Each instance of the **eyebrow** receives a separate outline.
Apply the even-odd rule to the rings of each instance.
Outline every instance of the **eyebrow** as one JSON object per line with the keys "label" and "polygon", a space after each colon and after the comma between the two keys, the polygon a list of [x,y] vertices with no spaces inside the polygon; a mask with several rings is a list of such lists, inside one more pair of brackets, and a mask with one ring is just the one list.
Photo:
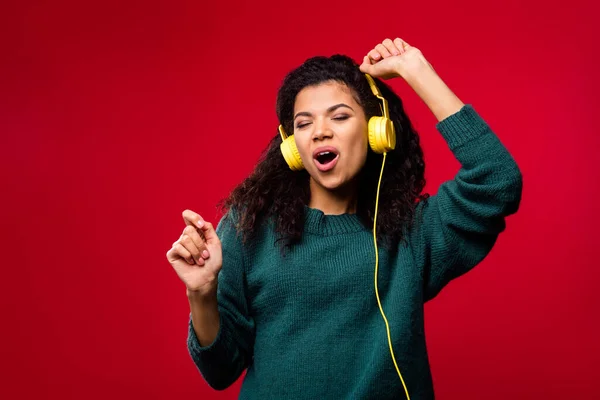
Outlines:
{"label": "eyebrow", "polygon": [[[327,113],[331,113],[339,108],[344,107],[348,108],[353,111],[354,111],[354,109],[348,105],[343,103],[339,103],[330,107],[327,109]],[[308,112],[298,112],[294,117],[294,121],[297,117],[302,116],[307,116],[311,118],[312,114]]]}

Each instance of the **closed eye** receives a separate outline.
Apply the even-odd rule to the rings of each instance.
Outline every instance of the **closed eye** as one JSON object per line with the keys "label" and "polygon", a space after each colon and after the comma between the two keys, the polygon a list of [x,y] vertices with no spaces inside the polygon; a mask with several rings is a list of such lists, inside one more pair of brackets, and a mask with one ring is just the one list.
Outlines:
{"label": "closed eye", "polygon": [[[340,115],[333,118],[331,119],[338,121],[342,121],[346,120],[351,117],[348,115]],[[304,123],[306,124],[301,124],[297,125],[296,129],[301,129],[306,126],[310,125],[310,123]]]}

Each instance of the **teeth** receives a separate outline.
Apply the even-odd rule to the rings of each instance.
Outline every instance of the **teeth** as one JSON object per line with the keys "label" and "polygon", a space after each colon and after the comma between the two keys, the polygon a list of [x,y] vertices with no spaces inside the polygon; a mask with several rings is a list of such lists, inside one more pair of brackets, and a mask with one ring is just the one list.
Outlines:
{"label": "teeth", "polygon": [[330,154],[330,152],[328,151],[324,151],[326,152],[322,152],[318,154],[320,156],[328,154]]}

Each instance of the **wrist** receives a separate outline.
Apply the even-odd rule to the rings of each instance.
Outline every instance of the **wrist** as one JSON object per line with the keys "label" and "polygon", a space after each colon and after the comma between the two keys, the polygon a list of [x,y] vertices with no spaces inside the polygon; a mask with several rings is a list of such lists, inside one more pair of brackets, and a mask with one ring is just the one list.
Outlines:
{"label": "wrist", "polygon": [[215,284],[214,287],[205,288],[199,289],[194,289],[186,288],[186,295],[190,303],[196,303],[207,304],[211,303],[216,302],[217,296],[217,288]]}
{"label": "wrist", "polygon": [[439,79],[439,77],[435,71],[430,64],[425,61],[422,63],[420,63],[415,66],[412,66],[408,69],[402,69],[400,74],[407,83],[410,86],[414,89],[424,84],[428,81]]}

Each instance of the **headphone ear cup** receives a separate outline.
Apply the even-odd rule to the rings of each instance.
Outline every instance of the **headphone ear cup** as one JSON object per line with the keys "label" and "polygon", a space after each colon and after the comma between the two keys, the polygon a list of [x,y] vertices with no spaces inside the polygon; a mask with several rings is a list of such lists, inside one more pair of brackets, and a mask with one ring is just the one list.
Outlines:
{"label": "headphone ear cup", "polygon": [[281,143],[280,148],[284,158],[291,170],[296,171],[304,170],[304,166],[295,142],[294,135],[288,137]]}
{"label": "headphone ear cup", "polygon": [[369,119],[368,126],[368,133],[369,145],[374,152],[379,154],[386,153],[391,150],[395,149],[396,143],[396,137],[393,123],[389,118],[378,116],[374,116]]}

